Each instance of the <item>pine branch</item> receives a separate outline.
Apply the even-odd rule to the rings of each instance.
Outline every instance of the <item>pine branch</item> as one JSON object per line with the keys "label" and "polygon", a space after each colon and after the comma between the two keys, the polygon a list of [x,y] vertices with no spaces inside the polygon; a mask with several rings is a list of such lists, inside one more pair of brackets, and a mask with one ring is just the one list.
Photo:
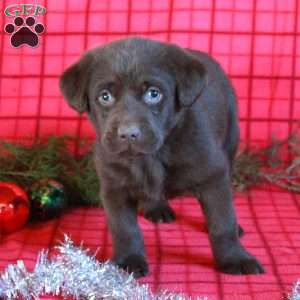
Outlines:
{"label": "pine branch", "polygon": [[[66,188],[68,195],[69,205],[100,205],[99,192],[100,187],[94,166],[92,156],[91,144],[84,140],[80,144],[85,154],[80,156],[75,157],[68,149],[68,144],[74,142],[75,138],[65,136],[61,137],[51,137],[47,139],[39,140],[29,147],[21,144],[4,142],[0,142],[0,181],[10,181],[18,184],[28,191],[34,183],[44,179],[53,179],[62,183]],[[297,134],[293,134],[288,139],[281,141],[273,138],[271,144],[264,148],[260,149],[247,149],[240,152],[236,160],[233,175],[233,186],[235,190],[244,191],[256,185],[263,183],[267,183],[275,185],[290,191],[300,193],[300,139]]]}

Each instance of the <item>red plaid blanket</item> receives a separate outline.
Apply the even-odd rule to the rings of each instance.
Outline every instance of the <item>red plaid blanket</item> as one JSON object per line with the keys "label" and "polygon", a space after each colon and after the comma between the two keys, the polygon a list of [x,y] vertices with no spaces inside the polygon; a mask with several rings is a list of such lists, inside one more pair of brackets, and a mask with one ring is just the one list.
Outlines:
{"label": "red plaid blanket", "polygon": [[[140,35],[208,52],[216,58],[230,76],[238,94],[240,110],[240,120],[242,140],[247,143],[267,143],[274,134],[279,138],[285,137],[294,130],[300,116],[300,97],[299,80],[300,72],[299,19],[300,13],[299,0],[255,0],[251,1],[239,0],[114,0],[62,0],[58,1],[32,0],[19,1],[11,0],[2,0],[0,4],[0,78],[0,129],[0,138],[28,142],[37,137],[52,134],[66,134],[89,137],[94,136],[86,117],[80,117],[63,101],[58,86],[58,77],[66,67],[78,59],[85,49],[93,47],[130,35]],[[11,4],[10,13],[22,12],[21,7],[12,4],[31,3],[44,5],[47,10],[46,14],[36,17],[36,23],[43,23],[46,32],[39,34],[39,46],[35,48],[24,46],[17,48],[11,46],[11,34],[4,33],[5,24],[14,24],[14,18],[4,15],[3,11]]]}
{"label": "red plaid blanket", "polygon": [[[65,68],[77,59],[84,50],[129,35],[140,35],[208,52],[218,60],[232,79],[238,95],[239,100],[242,141],[249,144],[266,144],[274,134],[281,139],[294,130],[300,117],[300,27],[299,23],[300,5],[298,0],[191,0],[187,1],[179,0],[64,0],[56,1],[34,0],[2,0],[0,7],[0,138],[28,143],[38,137],[53,134],[66,134],[92,138],[94,134],[85,116],[78,116],[63,100],[58,88],[58,77]],[[260,258],[267,270],[267,274],[260,276],[232,276],[220,274],[214,270],[212,258],[200,210],[195,200],[173,201],[178,217],[177,223],[156,226],[141,218],[152,274],[141,282],[150,283],[153,289],[164,288],[193,295],[206,295],[213,299],[281,299],[282,293],[290,289],[292,283],[300,276],[299,197],[290,193],[254,190],[247,196],[237,196],[237,204],[239,219],[247,233],[242,240],[248,249]],[[87,247],[94,249],[100,246],[99,259],[107,259],[111,251],[111,244],[104,221],[103,212],[99,209],[78,209],[56,220],[25,228],[21,231],[2,238],[0,245],[0,265],[2,269],[19,259],[24,259],[27,267],[33,267],[39,250],[53,247],[64,233],[69,233],[76,242],[83,241]],[[20,28],[15,25],[14,17],[5,15],[3,11],[11,4],[10,13],[21,12],[20,3],[42,4],[47,10],[46,14],[36,17],[36,23],[44,24],[45,32],[38,35],[39,46],[35,48],[24,46],[17,48],[11,46],[12,35]],[[8,34],[3,31],[6,24],[12,24],[14,32]]]}
{"label": "red plaid blanket", "polygon": [[[239,222],[247,232],[241,242],[255,255],[259,258],[266,270],[266,274],[262,275],[233,276],[219,273],[214,267],[214,263],[201,211],[197,202],[194,198],[177,199],[170,203],[177,213],[177,219],[174,223],[156,225],[148,221],[141,216],[139,221],[143,231],[150,268],[150,275],[139,282],[148,283],[154,291],[161,289],[180,292],[193,296],[206,296],[211,300],[281,300],[284,294],[290,291],[293,284],[300,276],[300,237],[299,233],[300,223],[300,197],[286,192],[256,189],[251,191],[248,195],[236,195],[236,204]],[[63,240],[63,233],[67,234],[79,245],[82,241],[85,247],[95,251],[99,248],[97,258],[102,261],[110,257],[112,250],[111,240],[107,228],[103,210],[94,208],[80,208],[65,214],[58,219],[25,227],[22,231],[3,237],[0,246],[0,269],[2,270],[9,264],[13,263],[22,258],[29,269],[34,268],[38,252],[43,248],[52,249],[58,242]]]}

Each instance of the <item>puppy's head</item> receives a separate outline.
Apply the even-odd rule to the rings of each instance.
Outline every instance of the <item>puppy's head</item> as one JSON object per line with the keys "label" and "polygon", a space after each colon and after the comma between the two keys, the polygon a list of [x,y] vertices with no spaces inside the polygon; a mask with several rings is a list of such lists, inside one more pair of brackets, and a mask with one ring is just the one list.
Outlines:
{"label": "puppy's head", "polygon": [[103,47],[94,49],[83,56],[80,60],[65,71],[60,80],[60,87],[69,104],[80,113],[87,112],[95,127],[97,132],[101,134],[101,143],[108,151],[129,156],[154,153],[162,146],[165,138],[176,123],[181,108],[191,106],[199,96],[203,88],[205,72],[203,67],[194,57],[184,50],[173,45],[165,44],[140,38],[130,38],[112,43]]}

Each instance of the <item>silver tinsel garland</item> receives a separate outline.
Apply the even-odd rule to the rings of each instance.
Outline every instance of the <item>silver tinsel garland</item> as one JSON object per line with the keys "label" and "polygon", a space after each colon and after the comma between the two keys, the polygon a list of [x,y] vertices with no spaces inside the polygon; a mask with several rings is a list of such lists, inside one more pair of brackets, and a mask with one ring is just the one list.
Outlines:
{"label": "silver tinsel garland", "polygon": [[[95,256],[89,256],[87,251],[80,247],[76,247],[70,239],[65,235],[65,241],[57,248],[59,253],[50,259],[48,255],[47,251],[42,251],[39,255],[36,266],[33,272],[29,272],[22,261],[18,261],[16,265],[9,265],[0,278],[0,299],[22,299],[29,300],[38,299],[43,295],[49,295],[60,296],[64,298],[70,297],[76,299],[98,300],[102,299],[117,300],[184,300],[191,299],[181,294],[176,294],[164,291],[159,294],[153,294],[148,284],[139,284],[134,277],[119,269],[116,266],[109,262],[102,263],[96,260]],[[203,300],[208,298],[206,297],[198,298]]]}
{"label": "silver tinsel garland", "polygon": [[300,300],[300,280],[298,280],[294,286],[294,287],[290,296],[289,295],[289,300]]}
{"label": "silver tinsel garland", "polygon": [[[47,295],[59,296],[65,298],[69,298],[91,300],[187,300],[192,298],[180,294],[176,294],[165,291],[158,294],[153,294],[148,284],[139,284],[134,277],[119,269],[116,266],[109,262],[102,263],[96,260],[95,255],[89,257],[88,250],[83,250],[83,247],[76,247],[72,241],[65,235],[65,240],[61,245],[57,247],[59,253],[52,258],[49,258],[47,251],[43,251],[39,254],[36,266],[33,272],[29,272],[22,261],[18,261],[16,265],[9,265],[0,278],[0,299],[11,300],[21,299],[28,300],[39,299],[40,296]],[[300,279],[295,285],[291,293],[288,297],[289,300],[300,300]],[[209,300],[205,296],[197,300]]]}

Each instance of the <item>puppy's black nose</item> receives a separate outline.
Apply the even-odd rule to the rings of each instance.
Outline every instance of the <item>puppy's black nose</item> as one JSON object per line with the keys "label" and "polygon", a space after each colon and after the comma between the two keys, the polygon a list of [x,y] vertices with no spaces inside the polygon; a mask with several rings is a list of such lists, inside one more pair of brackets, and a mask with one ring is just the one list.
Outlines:
{"label": "puppy's black nose", "polygon": [[141,132],[139,128],[136,124],[131,124],[129,125],[121,125],[118,129],[118,136],[121,141],[134,141],[139,139],[141,135]]}

